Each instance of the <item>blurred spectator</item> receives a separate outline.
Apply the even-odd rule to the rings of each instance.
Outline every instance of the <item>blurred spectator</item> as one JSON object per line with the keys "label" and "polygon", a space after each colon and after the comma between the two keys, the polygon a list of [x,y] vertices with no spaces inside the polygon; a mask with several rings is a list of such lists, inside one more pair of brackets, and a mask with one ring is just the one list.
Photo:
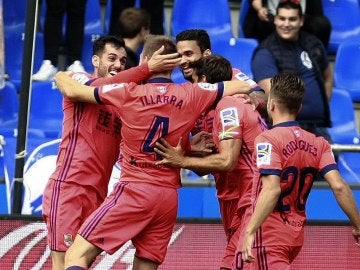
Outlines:
{"label": "blurred spectator", "polygon": [[[164,0],[140,0],[140,7],[146,10],[150,15],[151,20],[150,29],[150,34],[157,34],[161,35],[164,34]],[[111,0],[111,13],[109,30],[109,34],[116,34],[118,25],[119,14],[126,8],[135,6],[135,0]]]}
{"label": "blurred spectator", "polygon": [[245,37],[258,39],[260,41],[264,39],[275,30],[274,22],[274,17],[276,13],[276,8],[279,2],[285,2],[287,1],[300,4],[302,8],[305,20],[302,29],[317,36],[323,43],[327,49],[331,32],[331,25],[330,21],[323,13],[322,0],[248,0],[242,0],[245,1],[250,1],[249,10],[246,16],[244,24],[244,33]]}
{"label": "blurred spectator", "polygon": [[252,63],[252,70],[254,75],[254,79],[263,90],[268,94],[270,90],[270,79],[274,76],[284,72],[296,74],[304,81],[306,92],[302,107],[297,119],[300,123],[301,127],[317,135],[323,136],[331,143],[331,138],[326,128],[331,126],[330,118],[329,103],[332,93],[333,79],[331,67],[328,58],[327,53],[321,41],[313,35],[300,30],[304,19],[302,15],[302,11],[301,6],[293,1],[286,1],[279,4],[274,21],[276,30],[260,43],[253,56]]}
{"label": "blurred spectator", "polygon": [[36,81],[43,81],[52,80],[57,71],[59,50],[62,45],[63,37],[63,20],[66,14],[66,26],[65,41],[66,61],[67,69],[76,72],[85,72],[81,60],[81,56],[84,36],[85,16],[85,12],[87,0],[46,0],[46,11],[44,27],[44,59],[39,71],[32,76],[32,79]]}
{"label": "blurred spectator", "polygon": [[119,35],[123,38],[125,42],[127,55],[127,59],[125,69],[136,66],[139,64],[139,48],[144,44],[145,38],[149,33],[150,21],[150,14],[144,9],[131,7],[123,10],[119,17],[117,30],[115,34]]}

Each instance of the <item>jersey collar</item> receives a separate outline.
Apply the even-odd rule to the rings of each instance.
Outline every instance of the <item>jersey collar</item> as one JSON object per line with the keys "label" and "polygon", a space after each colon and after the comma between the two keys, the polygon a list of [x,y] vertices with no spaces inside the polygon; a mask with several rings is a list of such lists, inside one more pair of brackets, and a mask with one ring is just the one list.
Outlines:
{"label": "jersey collar", "polygon": [[148,82],[145,83],[173,83],[173,81],[171,79],[167,78],[159,77],[155,77],[157,78],[152,78],[146,81]]}
{"label": "jersey collar", "polygon": [[286,121],[288,122],[283,122],[275,125],[271,128],[280,127],[288,127],[295,126],[299,126],[299,122],[297,121]]}

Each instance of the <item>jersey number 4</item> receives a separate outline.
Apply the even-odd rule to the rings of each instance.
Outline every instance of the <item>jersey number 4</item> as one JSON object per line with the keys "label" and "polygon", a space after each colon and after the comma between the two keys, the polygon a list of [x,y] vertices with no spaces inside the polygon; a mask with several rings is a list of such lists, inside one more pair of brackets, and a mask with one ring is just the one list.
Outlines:
{"label": "jersey number 4", "polygon": [[[164,137],[168,134],[169,130],[169,117],[155,116],[149,129],[142,145],[142,151],[146,153],[154,153],[155,155],[154,149],[155,142],[159,139],[159,138]],[[156,155],[155,154],[156,160],[160,160],[161,156],[157,154]]]}

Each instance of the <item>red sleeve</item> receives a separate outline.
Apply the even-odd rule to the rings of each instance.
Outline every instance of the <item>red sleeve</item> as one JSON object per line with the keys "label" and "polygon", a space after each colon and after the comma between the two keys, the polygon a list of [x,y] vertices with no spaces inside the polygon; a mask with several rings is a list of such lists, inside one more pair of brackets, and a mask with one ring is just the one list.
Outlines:
{"label": "red sleeve", "polygon": [[115,75],[116,76],[105,78],[98,78],[91,83],[91,86],[99,86],[108,84],[125,83],[133,82],[137,84],[139,84],[144,80],[148,78],[151,74],[147,63],[131,68],[127,70],[122,71]]}

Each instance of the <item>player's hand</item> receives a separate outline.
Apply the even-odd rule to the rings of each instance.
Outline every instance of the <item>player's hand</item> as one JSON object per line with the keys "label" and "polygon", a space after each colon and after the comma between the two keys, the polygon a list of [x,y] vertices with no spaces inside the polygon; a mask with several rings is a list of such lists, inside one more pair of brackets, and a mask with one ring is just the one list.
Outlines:
{"label": "player's hand", "polygon": [[179,54],[178,53],[166,54],[162,55],[161,53],[165,50],[163,45],[161,48],[154,52],[154,53],[148,62],[148,65],[150,72],[154,73],[163,71],[167,70],[171,70],[178,66],[180,64],[181,58]]}
{"label": "player's hand", "polygon": [[215,145],[212,139],[212,134],[204,131],[202,131],[192,136],[192,138],[190,140],[191,147],[191,151],[194,151],[198,153],[203,153],[206,155],[213,152],[213,149]]}
{"label": "player's hand", "polygon": [[259,101],[257,100],[256,96],[252,95],[253,94],[247,95],[249,94],[235,94],[234,97],[243,99],[243,103],[246,104],[251,104],[254,111],[256,110],[259,105]]}
{"label": "player's hand", "polygon": [[255,257],[252,254],[252,248],[254,241],[254,235],[252,234],[245,233],[245,236],[243,241],[242,254],[242,260],[246,262],[251,263],[255,261]]}
{"label": "player's hand", "polygon": [[155,163],[157,165],[169,165],[178,167],[182,167],[182,164],[184,157],[183,151],[181,147],[181,137],[180,139],[177,146],[175,147],[171,146],[165,139],[161,138],[156,142],[156,145],[154,149],[154,150],[157,154],[161,155],[163,158],[162,160]]}
{"label": "player's hand", "polygon": [[356,244],[359,248],[360,246],[360,229],[354,228],[353,229],[352,233],[354,238],[356,242]]}

